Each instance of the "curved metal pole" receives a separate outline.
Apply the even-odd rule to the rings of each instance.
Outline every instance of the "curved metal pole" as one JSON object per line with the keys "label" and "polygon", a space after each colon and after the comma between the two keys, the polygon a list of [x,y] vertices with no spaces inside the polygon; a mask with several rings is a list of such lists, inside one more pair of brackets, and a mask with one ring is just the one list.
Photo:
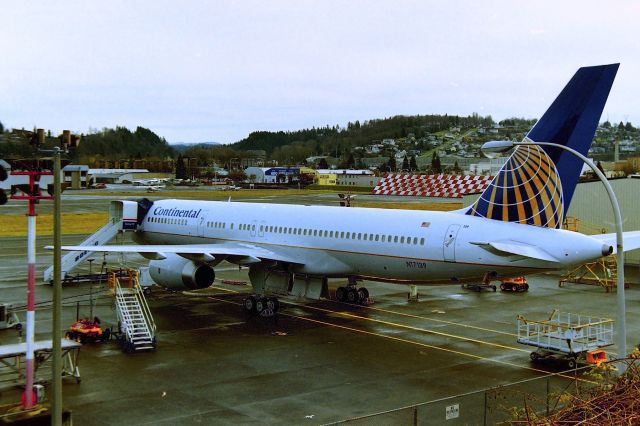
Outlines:
{"label": "curved metal pole", "polygon": [[[620,209],[614,192],[605,176],[590,159],[573,149],[563,145],[549,142],[514,142],[513,146],[526,146],[535,145],[550,146],[566,150],[579,158],[591,168],[604,185],[610,200],[615,215],[616,237],[617,299],[617,337],[616,342],[618,349],[618,359],[626,358],[627,354],[626,343],[626,315],[625,298],[624,275],[624,261],[623,238],[622,221]],[[620,371],[624,371],[624,365]]]}

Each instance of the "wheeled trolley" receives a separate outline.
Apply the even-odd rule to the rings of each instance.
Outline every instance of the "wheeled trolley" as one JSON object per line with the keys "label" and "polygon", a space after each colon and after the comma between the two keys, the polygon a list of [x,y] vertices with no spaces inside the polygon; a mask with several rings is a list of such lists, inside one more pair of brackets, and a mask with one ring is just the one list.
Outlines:
{"label": "wheeled trolley", "polygon": [[518,343],[533,346],[538,348],[529,355],[533,362],[548,360],[564,362],[568,368],[575,368],[578,363],[589,364],[598,364],[606,360],[606,354],[602,348],[612,345],[613,340],[614,320],[570,313],[562,313],[558,310],[554,310],[546,320],[530,320],[519,314],[517,318]]}

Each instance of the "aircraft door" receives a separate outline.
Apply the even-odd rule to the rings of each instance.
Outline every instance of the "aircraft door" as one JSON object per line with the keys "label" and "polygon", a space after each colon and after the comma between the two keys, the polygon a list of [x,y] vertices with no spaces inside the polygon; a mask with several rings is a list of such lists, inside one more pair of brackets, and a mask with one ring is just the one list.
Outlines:
{"label": "aircraft door", "polygon": [[261,220],[258,231],[258,236],[260,237],[264,237],[264,235],[266,227],[266,221],[263,220],[262,222]]}
{"label": "aircraft door", "polygon": [[197,236],[201,237],[205,237],[205,231],[206,233],[208,212],[207,210],[203,210],[200,216],[197,220]]}
{"label": "aircraft door", "polygon": [[455,253],[456,239],[461,226],[458,224],[454,224],[449,226],[446,232],[443,243],[443,255],[444,261],[455,262],[456,258]]}
{"label": "aircraft door", "polygon": [[256,232],[259,226],[258,222],[257,220],[253,220],[250,229],[250,233],[251,237],[255,237],[256,236]]}

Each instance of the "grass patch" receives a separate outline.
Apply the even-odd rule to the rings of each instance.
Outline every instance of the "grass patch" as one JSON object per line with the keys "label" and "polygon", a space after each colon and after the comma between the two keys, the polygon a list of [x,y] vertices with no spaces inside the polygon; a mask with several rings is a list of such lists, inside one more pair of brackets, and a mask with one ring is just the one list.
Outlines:
{"label": "grass patch", "polygon": [[463,208],[463,202],[439,203],[412,203],[390,202],[361,202],[357,200],[352,203],[354,207],[373,208],[398,209],[411,210],[440,211],[450,211]]}
{"label": "grass patch", "polygon": [[88,192],[84,191],[70,192],[65,192],[65,194],[77,196],[107,196],[111,197],[128,196],[163,198],[173,198],[203,200],[225,200],[230,197],[234,200],[259,197],[288,196],[296,196],[332,193],[337,191],[324,190],[290,189],[283,190],[281,189],[260,189],[250,190],[250,189],[234,191],[230,190],[213,190],[209,191],[203,190],[162,190],[150,193],[141,191],[110,191],[104,192],[94,191]]}
{"label": "grass patch", "polygon": [[[106,223],[108,219],[108,212],[102,213],[63,213],[61,216],[62,226],[61,230],[63,234],[89,234],[94,232]],[[27,217],[24,215],[2,215],[0,222],[0,235],[7,237],[27,236]],[[39,214],[36,219],[36,234],[40,236],[47,235],[53,235],[53,216],[50,214]]]}

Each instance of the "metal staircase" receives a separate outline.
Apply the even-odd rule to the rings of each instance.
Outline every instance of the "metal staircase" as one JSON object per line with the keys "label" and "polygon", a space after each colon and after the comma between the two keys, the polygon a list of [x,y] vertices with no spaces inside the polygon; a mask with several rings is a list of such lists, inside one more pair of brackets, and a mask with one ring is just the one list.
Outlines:
{"label": "metal staircase", "polygon": [[[111,241],[117,234],[121,226],[120,221],[116,218],[110,218],[109,222],[78,245],[87,246],[87,251],[74,251],[66,253],[61,259],[62,280],[69,273],[75,269],[78,265],[90,257],[93,252],[89,249],[94,245],[105,245]],[[49,266],[44,272],[44,282],[50,282],[53,278],[53,266]]]}
{"label": "metal staircase", "polygon": [[127,281],[123,287],[115,273],[110,273],[108,282],[109,286],[115,293],[116,308],[119,324],[120,332],[117,339],[124,351],[130,353],[143,350],[155,350],[156,346],[156,340],[155,336],[156,326],[146,301],[142,287],[139,284],[138,275],[138,271],[134,270],[129,270],[129,275]]}

